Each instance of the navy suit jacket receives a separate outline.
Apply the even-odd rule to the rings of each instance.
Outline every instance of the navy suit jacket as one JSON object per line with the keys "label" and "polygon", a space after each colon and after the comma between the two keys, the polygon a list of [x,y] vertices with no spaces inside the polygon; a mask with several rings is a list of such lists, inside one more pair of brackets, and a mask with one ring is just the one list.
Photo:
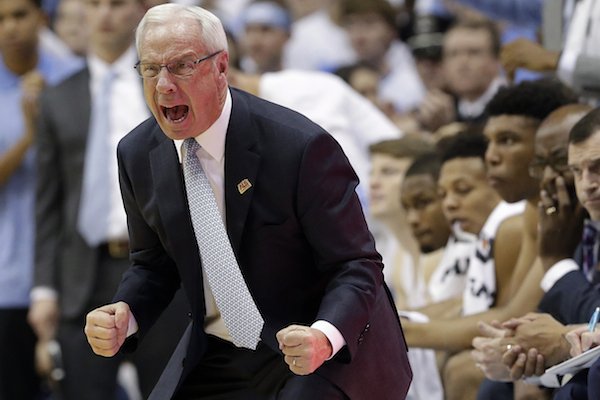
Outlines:
{"label": "navy suit jacket", "polygon": [[[299,114],[232,88],[233,107],[225,143],[225,200],[227,232],[246,282],[265,321],[261,339],[275,351],[279,351],[275,333],[293,322],[308,325],[317,320],[326,320],[338,328],[348,344],[316,371],[344,390],[351,399],[404,399],[412,376],[408,362],[402,330],[393,304],[383,281],[381,260],[365,222],[355,190],[358,179],[336,141],[320,127]],[[149,118],[120,142],[118,153],[121,188],[129,223],[132,266],[125,275],[115,298],[128,303],[139,324],[139,338],[144,335],[181,283],[190,302],[192,323],[185,342],[181,343],[185,360],[179,365],[172,363],[165,374],[180,383],[200,359],[206,347],[206,336],[203,330],[205,311],[200,258],[189,212],[181,168],[173,142],[165,136],[154,119]],[[236,185],[247,178],[253,186],[241,195]]]}
{"label": "navy suit jacket", "polygon": [[[548,292],[544,294],[539,304],[540,311],[550,313],[559,321],[564,324],[575,324],[586,323],[590,318],[596,307],[600,306],[600,290],[589,282],[580,269],[568,273],[561,277]],[[575,261],[580,267],[582,263],[581,252],[581,246],[578,246],[574,256]]]}

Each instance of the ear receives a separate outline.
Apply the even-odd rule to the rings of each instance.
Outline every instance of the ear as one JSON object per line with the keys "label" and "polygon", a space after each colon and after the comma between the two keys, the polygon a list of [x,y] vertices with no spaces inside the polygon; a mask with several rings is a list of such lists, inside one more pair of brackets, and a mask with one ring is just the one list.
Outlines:
{"label": "ear", "polygon": [[223,51],[218,57],[216,64],[218,70],[221,75],[227,76],[229,68],[229,55],[227,51]]}

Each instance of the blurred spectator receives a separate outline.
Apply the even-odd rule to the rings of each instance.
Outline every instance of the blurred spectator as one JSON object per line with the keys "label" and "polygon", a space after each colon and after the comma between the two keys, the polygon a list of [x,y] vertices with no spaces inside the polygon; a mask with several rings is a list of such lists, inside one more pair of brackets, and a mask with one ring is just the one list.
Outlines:
{"label": "blurred spectator", "polygon": [[[477,10],[487,17],[494,20],[498,24],[502,45],[506,44],[518,39],[525,39],[531,41],[537,41],[540,36],[540,27],[542,20],[544,2],[540,0],[525,1],[521,0],[510,0],[499,2],[491,0],[445,0],[446,5],[458,15],[464,12],[465,9]],[[520,68],[508,74],[510,81],[518,83],[524,80],[538,79],[542,77],[540,73]],[[545,3],[550,4],[553,0]]]}
{"label": "blurred spectator", "polygon": [[243,30],[239,38],[239,48],[243,56],[241,60],[241,67],[243,71],[253,73],[260,73],[278,71],[283,68],[283,54],[285,46],[290,37],[291,19],[287,10],[275,1],[261,1],[252,2],[243,12],[242,19]]}
{"label": "blurred spectator", "polygon": [[359,60],[372,65],[378,70],[380,76],[379,91],[379,97],[382,101],[392,103],[397,113],[404,113],[416,107],[421,101],[425,93],[425,88],[417,72],[413,57],[408,46],[397,38],[395,11],[386,0],[373,0],[369,1],[355,0],[340,0],[340,22],[348,34],[353,48]]}
{"label": "blurred spectator", "polygon": [[[129,266],[127,222],[119,192],[116,159],[116,144],[125,134],[150,115],[143,98],[141,80],[133,67],[138,57],[133,46],[134,29],[146,10],[144,0],[94,0],[85,2],[85,21],[90,30],[89,51],[86,60],[86,68],[45,92],[40,99],[40,120],[38,132],[35,261],[34,287],[31,293],[32,302],[29,317],[41,343],[57,340],[60,345],[65,376],[60,382],[58,392],[63,400],[97,399],[104,400],[115,399],[117,392],[117,371],[123,357],[108,359],[96,356],[91,352],[82,329],[85,324],[85,316],[91,308],[108,303],[114,294],[123,273]],[[152,389],[178,340],[177,332],[182,332],[188,322],[183,296],[175,298],[173,308],[161,317],[156,328],[140,345],[134,357],[142,393],[145,397]],[[104,200],[100,205],[93,200]]]}
{"label": "blurred spectator", "polygon": [[446,88],[446,81],[442,65],[442,56],[444,35],[448,27],[449,20],[431,15],[418,15],[413,18],[411,32],[406,41],[414,57],[418,73],[427,91]]}
{"label": "blurred spectator", "polygon": [[456,121],[483,122],[485,118],[485,107],[488,102],[505,82],[501,75],[499,59],[500,44],[497,29],[491,21],[472,20],[458,22],[451,27],[445,35],[443,46],[443,70],[449,94],[439,89],[434,89],[428,92],[425,99],[416,112],[416,118],[425,129],[432,132],[449,123]]}
{"label": "blurred spectator", "polygon": [[35,174],[34,169],[34,146],[36,134],[35,121],[38,115],[38,98],[45,84],[54,85],[73,72],[77,65],[74,60],[57,57],[39,44],[39,33],[44,25],[45,18],[39,0],[12,0],[0,2],[0,105],[0,118],[2,122],[0,129],[0,241],[0,324],[0,399],[32,400],[39,395],[40,385],[34,367],[34,351],[36,340],[34,333],[27,322],[29,295],[33,279],[34,201]]}
{"label": "blurred spectator", "polygon": [[[595,0],[583,0],[575,2],[565,2],[565,13],[568,17],[567,22],[568,28],[561,51],[548,49],[536,42],[520,39],[506,45],[503,49],[501,57],[505,69],[509,75],[513,73],[515,69],[521,67],[536,71],[556,71],[557,75],[580,94],[596,101],[600,96],[600,54],[596,45],[600,37],[600,25],[597,20],[600,15],[600,8]],[[568,8],[569,4],[575,4],[571,13]],[[561,25],[560,19],[555,21],[556,27]],[[562,18],[562,14],[557,17]]]}
{"label": "blurred spectator", "polygon": [[290,39],[285,49],[284,68],[299,69],[331,71],[343,65],[352,63],[357,60],[346,33],[337,23],[332,16],[339,0],[285,0],[292,15],[293,20]]}
{"label": "blurred spectator", "polygon": [[89,37],[88,27],[85,22],[85,14],[84,5],[81,0],[61,0],[58,5],[57,13],[53,25],[54,30],[57,35],[69,48],[76,56],[85,56],[87,49]]}

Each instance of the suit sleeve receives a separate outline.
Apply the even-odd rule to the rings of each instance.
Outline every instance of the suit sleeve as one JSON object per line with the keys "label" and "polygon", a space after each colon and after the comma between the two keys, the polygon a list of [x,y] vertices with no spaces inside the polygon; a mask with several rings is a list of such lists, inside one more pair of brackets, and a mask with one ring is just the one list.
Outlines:
{"label": "suit sleeve", "polygon": [[382,287],[383,279],[381,258],[375,249],[373,239],[367,227],[355,190],[358,181],[355,174],[337,143],[330,135],[324,134],[313,138],[307,146],[302,157],[298,182],[298,214],[305,234],[311,246],[317,265],[321,272],[331,276],[316,318],[330,322],[339,330],[346,341],[351,356],[356,350],[358,340],[368,323],[377,296]]}
{"label": "suit sleeve", "polygon": [[36,225],[35,244],[35,265],[33,287],[42,286],[57,289],[56,265],[58,254],[58,246],[63,218],[61,203],[62,182],[59,173],[61,169],[59,160],[60,155],[56,132],[50,114],[50,98],[43,94],[40,101],[40,115],[36,139],[37,152],[36,157],[36,183],[35,216]]}
{"label": "suit sleeve", "polygon": [[[119,168],[119,175],[121,192],[127,216],[130,245],[130,256],[131,266],[125,273],[113,300],[126,302],[130,307],[139,327],[137,337],[143,337],[172,299],[174,294],[179,287],[180,281],[174,261],[168,255],[164,249],[157,234],[148,224],[136,200],[128,169],[122,155],[120,144],[117,153]],[[142,164],[135,166],[135,158],[129,164],[140,169]]]}
{"label": "suit sleeve", "polygon": [[584,323],[588,321],[595,308],[600,305],[600,290],[591,285],[580,271],[572,271],[567,274],[557,281],[554,285],[543,297],[540,303],[539,307],[541,311],[550,313],[564,324],[575,324]]}

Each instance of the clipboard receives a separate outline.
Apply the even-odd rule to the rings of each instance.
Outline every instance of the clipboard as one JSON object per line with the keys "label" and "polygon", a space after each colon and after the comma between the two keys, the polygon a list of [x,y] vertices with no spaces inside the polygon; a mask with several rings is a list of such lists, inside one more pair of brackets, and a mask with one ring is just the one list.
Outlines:
{"label": "clipboard", "polygon": [[589,368],[600,356],[600,346],[597,346],[586,351],[575,357],[569,359],[546,370],[544,374],[551,374],[560,375],[573,374],[582,369]]}

